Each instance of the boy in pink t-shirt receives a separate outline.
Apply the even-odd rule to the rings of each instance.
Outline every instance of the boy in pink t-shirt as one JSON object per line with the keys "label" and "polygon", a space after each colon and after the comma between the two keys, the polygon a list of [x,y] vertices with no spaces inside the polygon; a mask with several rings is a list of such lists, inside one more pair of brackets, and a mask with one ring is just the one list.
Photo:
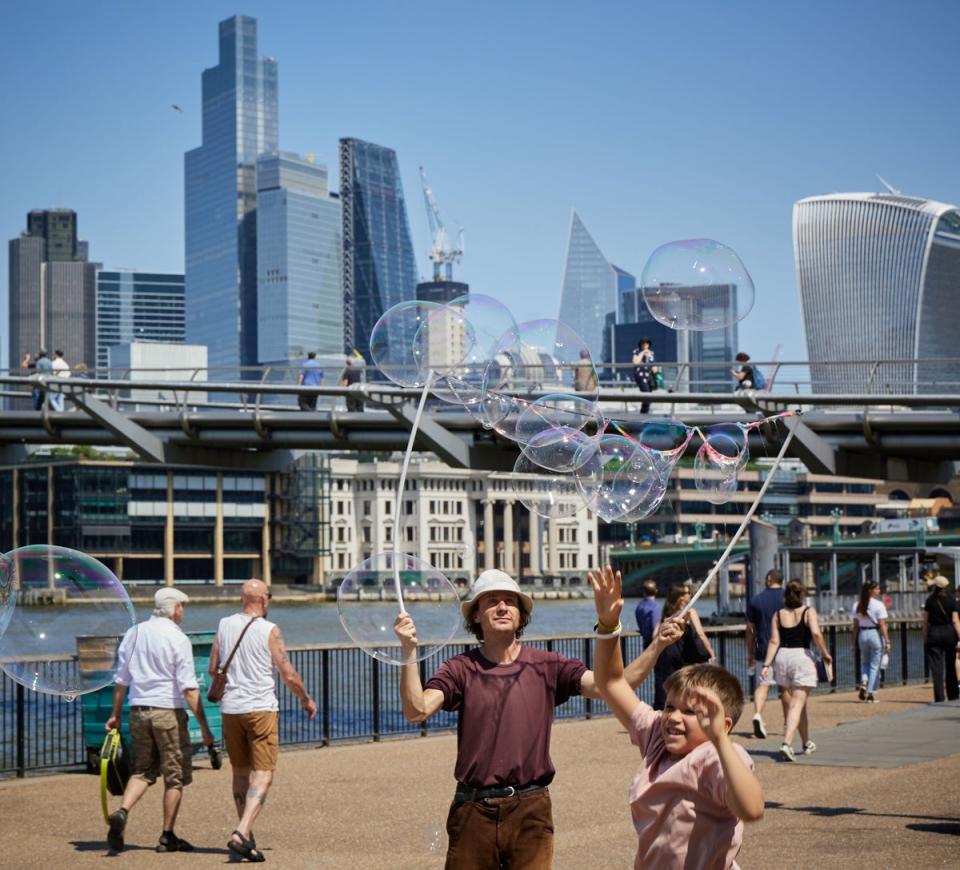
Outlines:
{"label": "boy in pink t-shirt", "polygon": [[[761,819],[764,811],[762,788],[753,773],[753,764],[745,749],[729,740],[729,731],[738,719],[744,702],[742,690],[735,676],[714,665],[692,665],[675,672],[665,683],[667,698],[662,714],[640,701],[624,679],[620,646],[621,574],[609,568],[588,574],[594,593],[598,619],[594,677],[601,695],[640,750],[643,762],[632,783],[629,797],[634,825],[640,839],[634,867],[652,870],[692,867],[725,870],[738,867],[734,860],[742,842],[743,822]],[[657,655],[682,635],[682,620],[670,619],[661,624],[652,645],[657,651],[648,664],[651,669]]]}

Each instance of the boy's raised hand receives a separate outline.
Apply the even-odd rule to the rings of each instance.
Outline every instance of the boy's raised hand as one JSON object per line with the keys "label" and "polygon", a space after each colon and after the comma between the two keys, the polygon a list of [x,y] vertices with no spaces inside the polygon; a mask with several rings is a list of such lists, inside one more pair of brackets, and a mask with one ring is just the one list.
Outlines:
{"label": "boy's raised hand", "polygon": [[710,741],[715,743],[727,734],[726,714],[722,702],[717,694],[710,689],[703,687],[695,687],[688,690],[689,703],[696,715],[699,724]]}
{"label": "boy's raised hand", "polygon": [[660,643],[663,647],[668,646],[680,639],[683,635],[685,627],[685,620],[677,617],[670,617],[660,624],[654,641]]}
{"label": "boy's raised hand", "polygon": [[588,571],[588,579],[594,591],[595,605],[598,621],[601,625],[612,629],[620,624],[620,616],[623,605],[622,590],[622,579],[620,571],[614,572],[608,564],[604,570]]}

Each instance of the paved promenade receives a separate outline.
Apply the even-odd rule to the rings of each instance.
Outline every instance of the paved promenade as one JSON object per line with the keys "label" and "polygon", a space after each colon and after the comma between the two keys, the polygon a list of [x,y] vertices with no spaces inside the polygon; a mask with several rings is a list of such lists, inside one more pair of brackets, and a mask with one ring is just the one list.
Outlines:
{"label": "paved promenade", "polygon": [[[735,731],[754,757],[767,802],[765,819],[747,828],[739,862],[744,869],[957,867],[960,854],[960,704],[930,705],[931,688],[918,686],[882,691],[880,704],[866,705],[849,693],[814,698],[809,715],[819,752],[792,765],[775,760],[779,740],[754,741],[748,734],[750,710]],[[443,864],[443,824],[453,785],[454,735],[282,753],[276,783],[256,832],[270,866],[282,868],[365,870],[441,868]],[[0,782],[3,868],[204,868],[220,867],[233,859],[224,846],[232,827],[229,764],[216,773],[201,756],[193,785],[187,789],[177,831],[198,846],[193,854],[165,855],[152,851],[160,831],[160,790],[156,786],[131,814],[125,853],[112,857],[106,850],[96,777],[85,774],[63,774]],[[631,868],[635,844],[625,794],[638,760],[622,729],[611,718],[555,725],[552,752],[559,772],[552,789],[555,811],[557,868]],[[783,727],[776,701],[768,707],[768,727],[773,735]]]}

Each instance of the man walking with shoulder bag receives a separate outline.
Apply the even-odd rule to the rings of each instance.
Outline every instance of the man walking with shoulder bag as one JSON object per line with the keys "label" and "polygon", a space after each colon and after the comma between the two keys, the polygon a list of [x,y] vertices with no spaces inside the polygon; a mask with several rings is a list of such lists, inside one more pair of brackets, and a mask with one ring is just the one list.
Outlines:
{"label": "man walking with shoulder bag", "polygon": [[[232,852],[252,862],[261,862],[266,859],[253,838],[252,827],[262,808],[271,785],[279,753],[278,702],[275,690],[275,672],[279,674],[289,690],[298,697],[310,720],[316,715],[317,707],[307,692],[300,676],[289,660],[279,627],[267,619],[271,594],[262,580],[252,579],[242,585],[242,611],[220,621],[210,658],[210,675],[214,684],[218,679],[218,671],[225,672],[226,684],[221,701],[224,739],[233,770],[233,796],[240,822],[226,845]],[[222,663],[221,655],[229,656]]]}

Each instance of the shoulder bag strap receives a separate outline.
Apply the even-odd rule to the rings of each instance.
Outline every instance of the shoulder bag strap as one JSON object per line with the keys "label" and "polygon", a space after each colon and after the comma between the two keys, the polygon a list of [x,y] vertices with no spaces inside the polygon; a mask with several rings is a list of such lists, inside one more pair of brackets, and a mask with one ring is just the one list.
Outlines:
{"label": "shoulder bag strap", "polygon": [[234,657],[245,634],[252,624],[259,616],[254,616],[243,629],[234,647],[226,661],[218,670],[225,674],[229,667]]}

